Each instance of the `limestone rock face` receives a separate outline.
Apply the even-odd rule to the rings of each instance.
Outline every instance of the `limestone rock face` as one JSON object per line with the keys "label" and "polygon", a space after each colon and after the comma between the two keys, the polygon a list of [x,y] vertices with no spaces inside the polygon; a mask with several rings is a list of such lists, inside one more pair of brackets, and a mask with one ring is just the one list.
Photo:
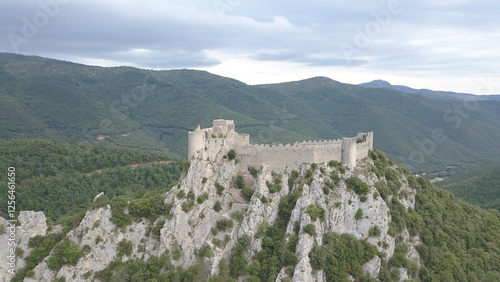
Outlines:
{"label": "limestone rock face", "polygon": [[23,253],[21,257],[20,252],[14,253],[16,257],[15,262],[15,269],[17,270],[25,266],[24,258],[32,251],[28,246],[29,240],[37,235],[44,236],[47,231],[47,227],[46,218],[43,212],[21,211],[19,214],[17,220],[20,226],[15,226],[15,222],[9,222],[0,216],[0,226],[3,226],[4,233],[0,235],[0,281],[9,281],[13,276],[13,271],[9,273],[10,266],[8,264],[14,262],[7,256],[11,256],[11,249],[16,248],[20,250]]}
{"label": "limestone rock face", "polygon": [[[343,171],[325,164],[314,166],[303,164],[296,172],[286,167],[279,171],[270,166],[262,165],[255,178],[238,161],[225,159],[223,155],[217,155],[214,160],[194,158],[188,170],[176,186],[163,195],[165,204],[172,206],[170,212],[154,220],[138,219],[126,227],[119,228],[111,221],[112,209],[108,206],[87,211],[80,224],[65,236],[86,251],[75,266],[66,265],[56,272],[49,269],[47,265],[48,257],[34,269],[35,276],[25,281],[47,281],[65,276],[66,281],[92,281],[95,272],[104,269],[113,261],[135,259],[146,260],[153,256],[158,257],[167,252],[171,255],[171,264],[186,268],[195,263],[199,257],[197,253],[200,248],[209,248],[210,256],[204,259],[210,273],[219,274],[219,262],[224,258],[229,259],[233,247],[242,236],[248,236],[251,241],[247,256],[252,257],[262,249],[262,239],[255,235],[263,223],[273,224],[278,216],[281,197],[292,193],[300,193],[291,213],[286,229],[286,235],[296,234],[298,239],[295,251],[297,263],[291,272],[281,269],[276,281],[287,278],[297,281],[326,281],[325,273],[312,268],[309,255],[314,246],[322,246],[324,233],[331,232],[351,234],[359,239],[365,239],[386,255],[385,259],[376,256],[365,264],[364,269],[367,274],[377,278],[383,259],[387,260],[393,256],[396,244],[396,236],[409,246],[408,259],[418,263],[420,258],[414,247],[420,243],[419,237],[411,237],[407,229],[395,236],[389,235],[390,211],[386,201],[378,193],[374,183],[386,180],[378,178],[370,169],[371,160],[358,163],[355,169]],[[43,214],[27,212],[20,219],[23,234],[19,240],[26,241],[36,235],[44,235],[47,228]],[[368,192],[363,198],[345,185],[345,179],[355,175],[368,185]],[[406,208],[414,208],[415,192],[409,186],[406,180],[402,177],[400,190],[406,197],[400,197],[401,204]],[[246,186],[255,192],[249,200],[244,198],[240,189],[235,186],[236,175],[243,177]],[[117,246],[122,239],[132,244],[131,255],[118,256]],[[324,212],[324,218],[312,218],[308,211],[310,206],[320,207]],[[312,236],[304,231],[304,227],[310,224],[315,225],[316,235]],[[221,220],[232,221],[232,226],[224,228],[216,226]],[[270,183],[280,183],[281,191],[270,191]],[[377,226],[380,234],[370,236],[370,231]],[[299,175],[294,183],[288,181],[292,174]],[[401,270],[402,277],[409,278],[406,271]],[[152,235],[153,227],[158,231]]]}

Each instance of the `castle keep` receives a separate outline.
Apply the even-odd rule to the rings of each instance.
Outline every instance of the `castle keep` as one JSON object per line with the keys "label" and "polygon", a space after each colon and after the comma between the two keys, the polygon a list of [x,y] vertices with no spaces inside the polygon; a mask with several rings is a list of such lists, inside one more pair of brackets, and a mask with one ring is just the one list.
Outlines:
{"label": "castle keep", "polygon": [[224,120],[221,119],[213,121],[213,127],[201,129],[199,125],[195,130],[188,133],[188,160],[195,158],[208,159],[212,161],[219,159],[232,149],[236,151],[238,160],[245,169],[248,166],[260,167],[263,164],[269,165],[274,169],[281,169],[285,166],[295,169],[303,163],[322,163],[334,160],[338,161],[351,168],[355,167],[356,161],[364,158],[368,156],[368,151],[373,149],[373,132],[364,133],[360,133],[355,137],[336,140],[312,141],[297,142],[293,144],[263,145],[259,145],[249,144],[249,134],[240,134],[235,131],[234,120]]}

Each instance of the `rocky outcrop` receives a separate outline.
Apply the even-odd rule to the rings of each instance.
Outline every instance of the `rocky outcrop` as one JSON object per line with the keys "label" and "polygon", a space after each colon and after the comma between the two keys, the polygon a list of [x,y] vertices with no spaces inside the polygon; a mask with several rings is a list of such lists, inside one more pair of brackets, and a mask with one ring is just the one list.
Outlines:
{"label": "rocky outcrop", "polygon": [[[42,236],[47,233],[47,227],[46,218],[43,212],[21,211],[18,216],[17,221],[8,221],[5,219],[0,217],[0,224],[1,228],[0,237],[0,277],[1,281],[9,281],[17,270],[25,266],[24,258],[29,255],[32,250],[28,245],[30,239],[38,235]],[[18,249],[14,253],[15,258],[12,257],[12,249]]]}
{"label": "rocky outcrop", "polygon": [[[228,160],[219,154],[214,161],[194,158],[180,183],[163,195],[165,204],[172,206],[170,212],[153,220],[137,219],[127,226],[119,228],[111,221],[112,209],[109,205],[88,211],[78,226],[65,235],[85,252],[74,266],[66,265],[56,272],[48,269],[47,258],[34,269],[34,276],[25,281],[47,281],[65,276],[66,281],[90,281],[96,272],[105,268],[113,261],[135,259],[146,260],[153,256],[158,257],[166,252],[171,255],[171,263],[175,266],[188,267],[196,262],[198,249],[209,247],[210,256],[204,260],[211,274],[218,274],[221,259],[230,257],[231,250],[242,236],[247,235],[251,239],[248,256],[255,256],[262,248],[262,239],[255,235],[263,223],[273,224],[278,217],[280,200],[283,196],[300,192],[287,224],[286,234],[297,234],[295,253],[298,261],[292,272],[281,269],[277,281],[287,277],[295,281],[326,281],[325,273],[312,269],[309,255],[314,246],[322,246],[324,233],[331,232],[351,234],[359,239],[365,239],[386,255],[384,259],[376,256],[365,264],[364,271],[375,278],[381,269],[382,261],[392,257],[396,244],[396,236],[389,235],[390,212],[388,204],[378,193],[375,183],[386,180],[378,178],[370,169],[371,160],[366,160],[358,164],[356,169],[341,172],[338,168],[323,164],[312,166],[304,163],[296,173],[286,167],[281,171],[276,171],[265,165],[259,168],[260,172],[254,177],[235,160]],[[46,231],[45,216],[35,213],[23,213],[19,220],[23,234],[19,238],[21,244],[36,235],[44,235]],[[414,247],[420,242],[419,238],[410,236],[409,232],[405,230],[399,234],[400,241],[409,246],[408,259],[418,263],[419,257]],[[368,192],[362,197],[346,186],[345,179],[355,175],[368,185]],[[404,192],[400,201],[407,209],[414,206],[414,192],[402,176],[400,191]],[[253,189],[254,193],[248,202],[234,183],[237,175],[243,177],[246,186]],[[118,243],[124,240],[132,245],[132,253],[118,256]],[[307,209],[312,205],[324,211],[324,218],[312,218]],[[305,226],[313,224],[317,234],[313,236],[304,231]],[[216,227],[220,220],[232,221],[232,225],[225,228]],[[269,183],[280,183],[280,191],[270,191]],[[292,186],[288,185],[291,174],[298,175]],[[369,234],[374,227],[379,230],[378,234]],[[159,230],[158,234],[152,234],[153,227]],[[402,277],[409,278],[404,268]]]}

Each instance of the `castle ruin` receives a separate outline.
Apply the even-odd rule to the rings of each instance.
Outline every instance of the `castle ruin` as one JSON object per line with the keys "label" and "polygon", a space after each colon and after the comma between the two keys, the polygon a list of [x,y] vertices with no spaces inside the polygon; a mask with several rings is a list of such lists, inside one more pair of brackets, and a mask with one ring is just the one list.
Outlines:
{"label": "castle ruin", "polygon": [[333,160],[338,161],[351,168],[356,167],[356,161],[364,158],[368,156],[368,151],[373,149],[373,132],[363,133],[358,133],[356,137],[336,140],[309,141],[297,142],[293,144],[263,145],[258,145],[250,144],[248,134],[236,133],[233,120],[220,120],[213,120],[213,127],[201,129],[199,125],[195,130],[188,133],[188,160],[195,158],[208,159],[213,161],[218,159],[225,155],[232,149],[236,151],[238,160],[244,168],[250,166],[259,167],[263,164],[269,165],[274,169],[281,169],[285,166],[295,169],[304,163],[324,163]]}

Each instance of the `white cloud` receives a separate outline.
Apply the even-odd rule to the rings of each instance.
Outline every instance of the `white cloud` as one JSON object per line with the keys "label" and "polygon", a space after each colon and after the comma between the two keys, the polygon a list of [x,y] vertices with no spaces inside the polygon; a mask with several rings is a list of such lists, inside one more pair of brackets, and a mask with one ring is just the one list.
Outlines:
{"label": "white cloud", "polygon": [[[71,1],[59,7],[43,26],[36,26],[36,34],[18,44],[19,52],[65,59],[74,58],[79,62],[106,65],[129,65],[148,68],[202,68],[237,78],[249,83],[281,81],[304,78],[316,75],[329,76],[340,81],[356,83],[374,79],[381,75],[400,80],[391,82],[397,84],[414,83],[414,87],[436,88],[472,92],[473,79],[486,74],[498,77],[500,34],[497,30],[500,25],[500,5],[492,0],[467,1],[463,0],[430,2],[401,0],[356,1],[302,0],[251,1],[247,0],[174,0],[170,1],[148,0],[142,1],[122,0],[88,1]],[[0,51],[13,52],[8,34],[22,35],[27,20],[33,23],[33,16],[46,12],[47,3],[57,3],[56,0],[24,1],[0,0]],[[356,50],[348,60],[340,47],[341,43],[349,44]],[[391,3],[399,5],[399,12],[390,14],[384,23],[379,16],[389,11]],[[355,44],[363,36],[369,37],[368,44]],[[217,10],[217,5],[225,9]]]}

